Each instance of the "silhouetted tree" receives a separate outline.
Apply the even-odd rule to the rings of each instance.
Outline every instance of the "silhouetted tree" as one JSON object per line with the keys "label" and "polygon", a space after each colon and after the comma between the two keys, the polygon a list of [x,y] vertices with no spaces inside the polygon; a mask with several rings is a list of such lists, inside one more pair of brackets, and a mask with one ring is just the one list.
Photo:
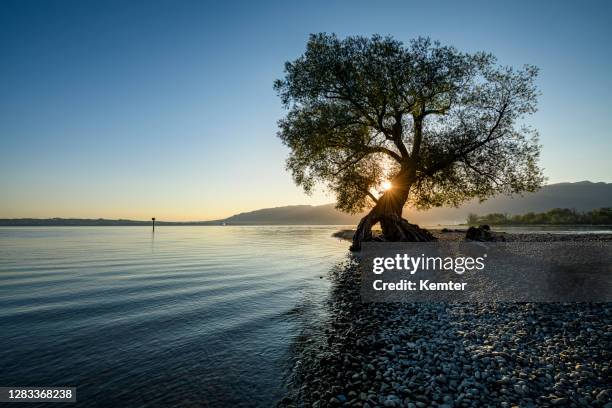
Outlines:
{"label": "silhouetted tree", "polygon": [[479,221],[479,219],[478,215],[473,213],[469,213],[466,221],[468,225],[478,225]]}
{"label": "silhouetted tree", "polygon": [[[403,207],[408,204],[420,209],[445,205],[457,205],[473,196],[483,200],[496,193],[514,193],[536,190],[544,180],[537,163],[539,148],[536,131],[517,123],[523,116],[536,111],[537,91],[533,81],[538,72],[534,66],[526,66],[519,70],[498,65],[492,55],[484,53],[468,54],[421,37],[406,45],[389,37],[351,37],[341,40],[334,35],[316,34],[310,36],[305,53],[296,60],[285,64],[285,78],[275,82],[275,88],[289,112],[279,123],[279,138],[292,150],[286,164],[296,183],[309,192],[321,181],[337,196],[337,208],[352,214],[372,206],[371,211],[361,221],[354,236],[352,250],[360,250],[362,240],[372,239],[371,227],[380,222],[385,240],[427,241],[433,238],[430,233],[402,219]],[[382,192],[381,185],[390,181],[391,187]]]}

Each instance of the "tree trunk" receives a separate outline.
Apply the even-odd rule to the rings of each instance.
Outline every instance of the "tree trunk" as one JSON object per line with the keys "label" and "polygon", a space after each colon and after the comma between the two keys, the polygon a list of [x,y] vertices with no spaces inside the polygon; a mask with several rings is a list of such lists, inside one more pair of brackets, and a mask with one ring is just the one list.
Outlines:
{"label": "tree trunk", "polygon": [[362,242],[372,240],[372,228],[376,223],[380,223],[382,231],[382,240],[395,242],[397,241],[424,242],[436,240],[430,232],[415,225],[402,218],[402,210],[408,197],[409,187],[402,188],[393,183],[393,187],[385,192],[380,198],[375,206],[366,216],[362,218],[353,237],[353,241],[350,251],[360,251]]}

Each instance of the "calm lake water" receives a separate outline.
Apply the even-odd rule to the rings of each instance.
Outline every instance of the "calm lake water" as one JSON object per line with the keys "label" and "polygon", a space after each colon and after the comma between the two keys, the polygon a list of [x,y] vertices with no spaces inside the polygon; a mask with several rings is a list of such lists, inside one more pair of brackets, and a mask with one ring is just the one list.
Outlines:
{"label": "calm lake water", "polygon": [[[326,278],[329,270],[346,259],[349,243],[330,236],[341,227],[186,227],[159,227],[153,236],[149,227],[42,227],[0,228],[0,386],[77,386],[78,406],[148,407],[153,406],[271,406],[284,396],[286,377],[303,329],[325,318],[325,302],[330,283]],[[514,229],[527,233],[534,228]]]}
{"label": "calm lake water", "polygon": [[327,271],[347,257],[349,243],[330,237],[339,227],[159,227],[154,235],[148,227],[74,227],[0,228],[0,386],[77,386],[78,406],[144,407],[149,406],[270,406],[284,396],[284,384],[293,348],[304,325],[324,315],[323,305],[329,286]]}

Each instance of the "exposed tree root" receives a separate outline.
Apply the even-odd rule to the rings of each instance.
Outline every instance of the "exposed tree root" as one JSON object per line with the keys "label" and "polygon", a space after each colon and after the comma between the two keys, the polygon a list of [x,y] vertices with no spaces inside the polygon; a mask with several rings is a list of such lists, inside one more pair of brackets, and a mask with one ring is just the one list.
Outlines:
{"label": "exposed tree root", "polygon": [[353,243],[350,248],[351,251],[360,251],[362,242],[373,241],[372,228],[379,221],[383,232],[381,237],[377,237],[377,240],[393,242],[403,241],[408,242],[425,242],[434,241],[436,238],[428,231],[419,227],[418,225],[412,224],[398,215],[393,213],[389,214],[378,214],[375,212],[371,212],[361,220],[353,237]]}

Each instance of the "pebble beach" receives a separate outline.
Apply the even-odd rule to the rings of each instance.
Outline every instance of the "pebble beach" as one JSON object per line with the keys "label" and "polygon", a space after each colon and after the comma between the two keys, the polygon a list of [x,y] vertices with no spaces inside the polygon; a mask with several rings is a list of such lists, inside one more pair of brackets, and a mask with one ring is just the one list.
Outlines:
{"label": "pebble beach", "polygon": [[[363,303],[360,298],[359,263],[356,259],[349,259],[329,272],[332,288],[328,303],[329,317],[319,327],[311,328],[306,340],[300,343],[291,378],[293,393],[281,402],[279,406],[328,407],[483,407],[534,407],[547,406],[612,408],[612,386],[610,366],[612,359],[612,303]],[[504,234],[506,241],[527,240],[612,240],[612,235],[601,234],[575,235],[529,234]],[[444,240],[461,240],[465,234],[457,231],[434,231],[437,238]],[[343,238],[349,238],[352,232],[347,230],[334,235]]]}

